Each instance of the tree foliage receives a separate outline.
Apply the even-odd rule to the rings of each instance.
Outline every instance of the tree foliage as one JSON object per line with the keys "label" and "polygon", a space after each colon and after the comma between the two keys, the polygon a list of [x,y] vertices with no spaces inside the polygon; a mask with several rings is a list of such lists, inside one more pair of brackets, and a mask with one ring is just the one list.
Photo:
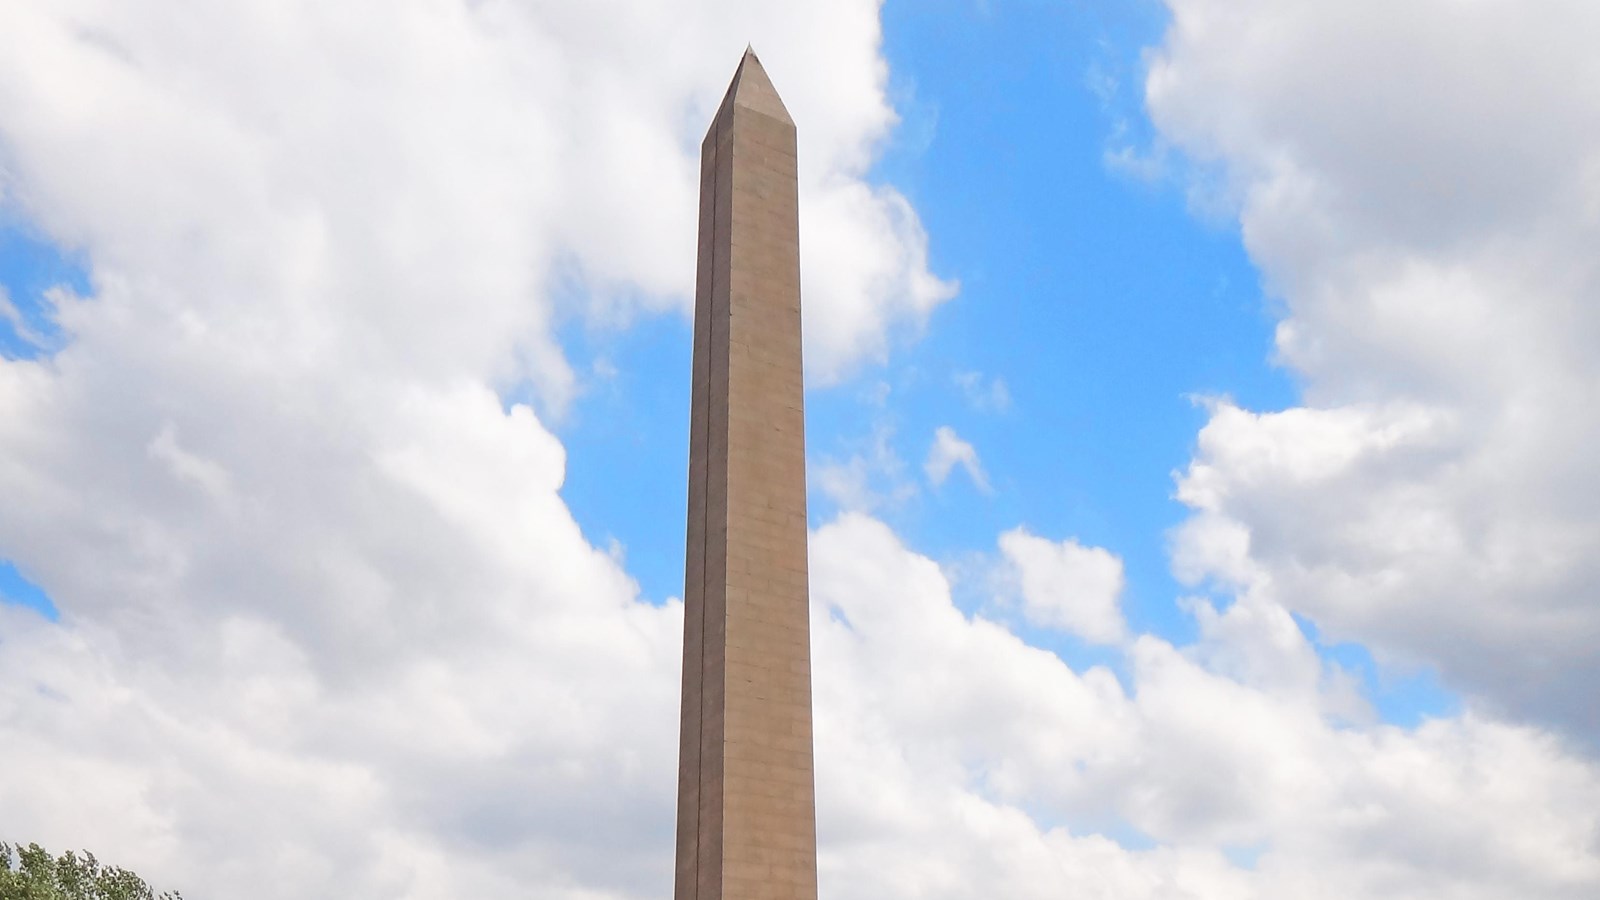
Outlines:
{"label": "tree foliage", "polygon": [[102,865],[92,853],[85,852],[80,856],[69,850],[57,857],[37,844],[21,845],[0,842],[0,900],[183,900],[177,892],[155,893],[149,885],[133,872],[120,867]]}

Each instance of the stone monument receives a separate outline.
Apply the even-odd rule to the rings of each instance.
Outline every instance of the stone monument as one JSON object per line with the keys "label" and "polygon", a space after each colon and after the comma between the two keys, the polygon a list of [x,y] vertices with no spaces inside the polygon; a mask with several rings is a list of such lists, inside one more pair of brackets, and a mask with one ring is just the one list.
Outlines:
{"label": "stone monument", "polygon": [[697,279],[694,330],[675,900],[813,900],[817,897],[810,671],[807,541],[795,126],[757,57],[747,49],[702,145]]}

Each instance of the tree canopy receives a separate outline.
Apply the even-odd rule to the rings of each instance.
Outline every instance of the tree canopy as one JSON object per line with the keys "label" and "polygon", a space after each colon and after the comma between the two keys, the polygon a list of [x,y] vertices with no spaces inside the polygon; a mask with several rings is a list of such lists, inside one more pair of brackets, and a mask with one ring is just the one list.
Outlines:
{"label": "tree canopy", "polygon": [[102,865],[92,853],[84,852],[81,856],[69,850],[57,857],[37,844],[21,845],[0,842],[0,900],[183,900],[178,892],[157,893],[138,875],[122,867]]}

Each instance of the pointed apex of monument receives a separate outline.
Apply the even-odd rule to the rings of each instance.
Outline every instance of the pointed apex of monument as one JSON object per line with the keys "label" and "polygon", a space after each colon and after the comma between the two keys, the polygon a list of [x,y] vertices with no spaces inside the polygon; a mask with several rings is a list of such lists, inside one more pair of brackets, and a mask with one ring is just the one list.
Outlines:
{"label": "pointed apex of monument", "polygon": [[751,110],[780,120],[792,126],[793,122],[752,47],[748,44],[723,102],[723,108],[719,115],[731,112],[730,105]]}

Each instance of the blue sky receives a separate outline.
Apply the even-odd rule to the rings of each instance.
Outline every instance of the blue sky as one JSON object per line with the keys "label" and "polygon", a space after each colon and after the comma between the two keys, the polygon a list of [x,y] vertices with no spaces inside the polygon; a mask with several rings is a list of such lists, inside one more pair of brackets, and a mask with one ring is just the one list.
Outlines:
{"label": "blue sky", "polygon": [[1588,900],[1600,884],[1599,826],[1600,475],[1595,471],[1600,202],[1594,3],[1430,0],[1014,0],[613,0],[609,3],[253,0],[196,8],[180,27],[157,0],[78,4],[0,3],[0,828],[57,848],[86,847],[196,896],[381,898],[658,897],[672,865],[697,155],[701,131],[750,41],[801,128],[808,416],[819,861],[824,897],[1053,900],[1065,882],[1107,900],[1409,898]]}
{"label": "blue sky", "polygon": [[[70,261],[69,254],[43,240],[26,223],[0,216],[0,283],[17,317],[0,316],[0,353],[11,359],[35,359],[47,354],[59,335],[44,299],[45,292],[59,285],[84,296],[89,290],[84,269]],[[0,559],[0,600],[32,608],[50,616],[57,614],[47,594],[23,575],[12,562]]]}
{"label": "blue sky", "polygon": [[31,359],[47,353],[59,334],[44,298],[45,291],[60,287],[81,295],[89,293],[86,270],[72,260],[70,252],[52,244],[27,223],[12,216],[0,217],[0,280],[23,327],[36,340],[28,340],[28,335],[18,331],[18,322],[9,315],[0,320],[0,350],[10,358]]}

